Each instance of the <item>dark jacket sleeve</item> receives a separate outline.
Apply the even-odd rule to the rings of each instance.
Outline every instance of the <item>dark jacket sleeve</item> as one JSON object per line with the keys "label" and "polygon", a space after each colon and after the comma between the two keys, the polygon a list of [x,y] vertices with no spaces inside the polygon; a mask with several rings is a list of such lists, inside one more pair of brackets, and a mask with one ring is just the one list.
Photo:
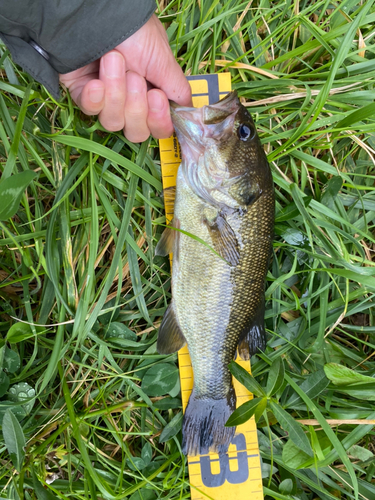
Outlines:
{"label": "dark jacket sleeve", "polygon": [[37,80],[44,85],[55,98],[59,98],[59,73],[67,73],[84,66],[97,59],[129,37],[147,22],[157,7],[154,0],[0,0],[0,37],[8,48],[14,61],[21,66]]}

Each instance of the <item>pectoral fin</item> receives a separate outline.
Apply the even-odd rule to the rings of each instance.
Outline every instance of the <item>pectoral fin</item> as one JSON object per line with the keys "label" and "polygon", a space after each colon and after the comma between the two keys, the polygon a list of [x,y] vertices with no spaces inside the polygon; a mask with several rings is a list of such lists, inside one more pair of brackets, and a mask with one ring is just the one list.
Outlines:
{"label": "pectoral fin", "polygon": [[209,231],[215,251],[224,259],[232,265],[234,266],[238,264],[240,256],[239,251],[239,246],[237,238],[232,228],[223,214],[220,211],[212,221],[205,217],[204,216],[204,221]]}
{"label": "pectoral fin", "polygon": [[250,324],[244,331],[240,337],[238,345],[238,353],[243,360],[249,360],[251,355],[255,354],[259,350],[264,351],[266,346],[266,333],[264,323],[264,298],[262,298],[255,315]]}
{"label": "pectoral fin", "polygon": [[159,354],[171,354],[179,350],[186,344],[186,340],[182,332],[178,323],[174,309],[173,300],[165,312],[159,331],[157,343],[157,350]]}

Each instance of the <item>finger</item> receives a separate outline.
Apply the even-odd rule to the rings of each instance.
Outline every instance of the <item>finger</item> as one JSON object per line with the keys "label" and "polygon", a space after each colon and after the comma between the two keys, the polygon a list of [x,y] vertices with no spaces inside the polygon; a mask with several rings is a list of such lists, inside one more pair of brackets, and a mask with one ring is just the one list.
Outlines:
{"label": "finger", "polygon": [[90,115],[98,114],[102,110],[104,103],[104,84],[98,79],[99,75],[99,61],[92,62],[84,67],[69,73],[59,75],[60,82],[67,87],[73,100],[85,114]]}
{"label": "finger", "polygon": [[148,116],[147,121],[148,127],[152,135],[157,139],[169,138],[173,132],[173,126],[170,115],[168,98],[165,93],[158,89],[154,89],[147,92],[148,102]]}
{"label": "finger", "polygon": [[121,130],[124,126],[125,121],[124,114],[126,87],[126,82],[125,59],[118,51],[114,50],[104,55],[101,59],[100,63],[99,78],[103,82],[105,89],[104,106],[99,115],[99,119],[103,127],[110,131],[116,131]]}
{"label": "finger", "polygon": [[87,115],[95,115],[99,114],[102,110],[104,106],[105,102],[105,87],[103,82],[99,80],[90,80],[83,88],[79,95],[75,99],[72,93],[72,97],[83,112]]}
{"label": "finger", "polygon": [[125,125],[124,134],[129,141],[134,142],[143,142],[149,137],[150,133],[147,123],[148,106],[147,97],[147,85],[145,79],[133,71],[128,71],[126,77],[126,83],[127,89],[125,109]]}
{"label": "finger", "polygon": [[82,81],[86,82],[92,79],[98,79],[99,73],[99,60],[97,60],[83,67],[68,73],[62,74],[59,75],[60,82],[70,89],[75,86],[80,85]]}

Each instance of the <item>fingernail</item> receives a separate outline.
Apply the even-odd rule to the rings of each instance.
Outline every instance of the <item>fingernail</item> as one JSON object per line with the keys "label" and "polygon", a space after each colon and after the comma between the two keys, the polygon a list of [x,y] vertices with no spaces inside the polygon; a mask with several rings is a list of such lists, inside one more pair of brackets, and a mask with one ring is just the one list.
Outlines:
{"label": "fingernail", "polygon": [[118,78],[124,75],[124,71],[125,69],[124,64],[124,60],[120,53],[112,52],[104,56],[104,72],[107,78]]}
{"label": "fingernail", "polygon": [[94,88],[89,90],[89,95],[90,101],[94,103],[98,103],[102,101],[104,97],[104,88]]}
{"label": "fingernail", "polygon": [[164,101],[161,95],[160,94],[155,92],[150,99],[150,110],[155,113],[161,112],[164,106]]}

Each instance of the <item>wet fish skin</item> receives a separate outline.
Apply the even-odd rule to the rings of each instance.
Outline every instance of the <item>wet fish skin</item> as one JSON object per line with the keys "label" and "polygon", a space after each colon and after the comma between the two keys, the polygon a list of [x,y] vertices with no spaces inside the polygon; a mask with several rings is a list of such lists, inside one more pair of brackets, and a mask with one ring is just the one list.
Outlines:
{"label": "wet fish skin", "polygon": [[158,352],[165,353],[177,351],[187,341],[194,374],[194,387],[184,416],[183,433],[183,450],[190,455],[203,454],[209,451],[226,451],[234,433],[234,428],[225,428],[225,422],[235,408],[235,396],[228,365],[235,355],[237,347],[242,358],[247,359],[259,349],[265,349],[264,310],[264,285],[272,246],[274,215],[274,191],[271,172],[252,119],[245,107],[241,105],[234,92],[218,103],[198,109],[171,105],[171,115],[181,147],[182,160],[177,179],[174,226],[203,240],[208,247],[186,234],[173,230],[172,237],[163,236],[156,250],[161,255],[173,250],[172,299],[159,331]]}

